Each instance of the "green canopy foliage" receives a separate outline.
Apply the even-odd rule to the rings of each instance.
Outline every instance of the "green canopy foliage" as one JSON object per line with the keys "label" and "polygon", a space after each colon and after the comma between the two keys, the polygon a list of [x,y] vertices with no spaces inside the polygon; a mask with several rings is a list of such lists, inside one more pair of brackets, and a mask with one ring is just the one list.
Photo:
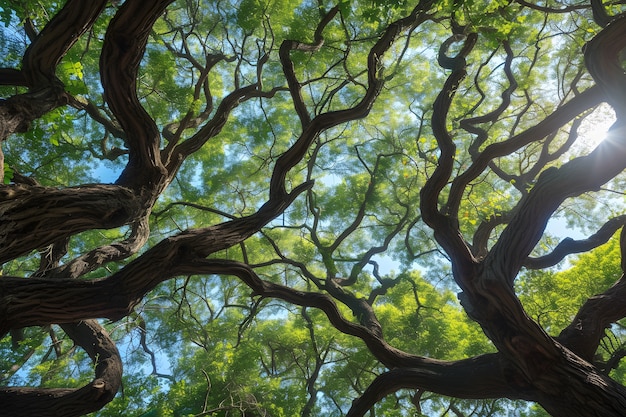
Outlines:
{"label": "green canopy foliage", "polygon": [[[124,370],[119,391],[90,411],[93,416],[397,416],[518,416],[565,415],[579,404],[550,388],[571,389],[574,396],[623,394],[626,334],[621,309],[593,302],[622,302],[624,201],[621,77],[603,73],[594,52],[618,59],[609,42],[624,43],[613,31],[624,25],[621,2],[400,1],[198,0],[101,2],[101,6],[34,0],[0,2],[0,121],[4,184],[0,190],[1,306],[0,375],[2,386],[52,388],[89,386],[105,365],[67,326],[85,321],[116,343]],[[19,288],[30,280],[43,286],[34,296]],[[576,381],[600,381],[595,385],[568,385],[564,373]],[[56,285],[77,290],[57,300]],[[53,38],[67,20],[67,41]],[[616,121],[610,134],[596,134]],[[614,22],[607,26],[598,7]],[[19,193],[35,193],[31,203]]]}

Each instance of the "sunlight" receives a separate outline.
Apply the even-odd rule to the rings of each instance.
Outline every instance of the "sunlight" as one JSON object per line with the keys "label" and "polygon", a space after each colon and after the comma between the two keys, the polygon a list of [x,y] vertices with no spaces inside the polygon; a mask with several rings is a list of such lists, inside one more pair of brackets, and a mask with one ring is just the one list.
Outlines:
{"label": "sunlight", "polygon": [[578,131],[580,138],[578,141],[579,146],[583,147],[588,150],[594,149],[598,144],[604,140],[610,127],[612,126],[616,119],[613,109],[607,104],[601,104],[583,121]]}

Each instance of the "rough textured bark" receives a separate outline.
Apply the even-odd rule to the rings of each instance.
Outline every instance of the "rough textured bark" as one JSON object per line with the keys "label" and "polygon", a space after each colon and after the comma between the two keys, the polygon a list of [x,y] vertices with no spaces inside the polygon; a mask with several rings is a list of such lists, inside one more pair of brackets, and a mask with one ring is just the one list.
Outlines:
{"label": "rough textured bark", "polygon": [[104,279],[84,280],[36,278],[24,279],[5,276],[0,281],[0,334],[5,334],[11,329],[41,324],[68,323],[86,319],[99,317],[117,320],[129,314],[146,293],[164,280],[189,273],[185,268],[216,252],[234,246],[258,231],[263,226],[280,214],[297,196],[311,186],[311,183],[304,183],[282,199],[272,199],[254,215],[207,228],[190,230],[162,241],[118,272]]}
{"label": "rough textured bark", "polygon": [[143,208],[134,194],[128,189],[118,186],[100,184],[59,189],[36,186],[10,185],[0,186],[0,241],[2,246],[0,250],[0,264],[50,244],[56,241],[89,229],[105,229],[122,226],[141,216]]}
{"label": "rough textured bark", "polygon": [[[518,86],[513,71],[511,42],[502,41],[506,82],[500,105],[485,115],[462,118],[460,127],[473,135],[469,162],[459,169],[455,139],[451,136],[449,115],[455,98],[464,81],[470,56],[479,41],[479,34],[449,18],[452,34],[439,48],[438,62],[448,75],[433,105],[430,126],[439,149],[419,197],[420,215],[451,262],[454,279],[462,291],[458,296],[469,317],[478,322],[498,352],[450,362],[404,352],[388,344],[372,304],[392,283],[384,283],[366,299],[348,292],[379,247],[369,250],[343,279],[331,267],[323,280],[308,276],[321,292],[302,291],[261,279],[249,264],[225,259],[206,259],[223,250],[239,245],[286,211],[296,198],[314,186],[310,177],[297,186],[287,179],[294,169],[311,157],[312,148],[326,130],[367,117],[384,88],[384,58],[400,39],[427,21],[436,21],[433,1],[422,0],[407,16],[389,25],[376,39],[364,63],[362,94],[350,107],[319,113],[308,107],[290,54],[295,51],[316,54],[324,45],[323,31],[341,13],[339,5],[322,14],[311,43],[286,39],[278,50],[285,85],[264,90],[262,72],[270,56],[260,56],[248,85],[236,85],[214,110],[209,91],[205,91],[208,107],[196,118],[191,112],[162,128],[169,143],[163,147],[159,127],[136,93],[139,70],[153,26],[173,1],[125,0],[108,25],[100,59],[100,77],[111,120],[94,105],[69,96],[54,70],[77,40],[90,29],[106,5],[105,0],[91,3],[70,0],[35,37],[24,55],[21,69],[0,68],[0,85],[24,86],[29,90],[0,101],[0,143],[12,134],[27,131],[31,122],[57,107],[70,104],[89,113],[123,141],[128,149],[128,163],[115,185],[96,184],[54,189],[23,180],[0,186],[0,264],[41,249],[43,255],[39,270],[30,277],[2,276],[0,283],[0,335],[27,326],[59,324],[75,343],[85,349],[95,364],[95,380],[79,389],[0,388],[0,408],[11,415],[78,416],[100,409],[115,396],[121,384],[122,362],[113,341],[95,318],[118,320],[129,315],[148,292],[164,281],[181,275],[232,275],[247,285],[255,297],[279,299],[295,305],[322,310],[336,330],[361,339],[376,359],[390,370],[379,375],[354,403],[347,416],[364,416],[382,397],[408,387],[460,398],[511,398],[539,402],[552,416],[623,416],[626,412],[626,389],[591,363],[607,325],[625,317],[626,281],[623,276],[612,287],[588,300],[568,327],[555,339],[526,314],[513,288],[521,267],[542,268],[559,262],[565,255],[596,247],[622,226],[622,251],[626,252],[625,216],[614,217],[586,241],[564,240],[552,253],[540,258],[529,258],[555,211],[569,198],[597,189],[626,169],[625,116],[626,78],[618,56],[626,44],[626,16],[609,17],[601,2],[591,1],[592,14],[604,29],[585,46],[585,63],[596,84],[578,93],[532,127],[486,146],[490,133],[480,125],[497,120],[509,106]],[[127,260],[142,249],[150,236],[148,219],[155,202],[173,180],[185,159],[219,134],[237,105],[253,98],[272,98],[280,91],[289,93],[301,130],[293,142],[274,158],[266,202],[253,214],[210,226],[182,231],[145,250],[117,272],[98,279],[77,279],[109,262]],[[489,168],[506,180],[506,174],[493,165],[495,160],[546,138],[543,152],[531,174],[542,172],[511,212],[492,216],[477,228],[470,246],[461,229],[458,212],[469,187]],[[570,140],[554,153],[549,153],[549,136],[572,121],[573,132],[580,123],[572,120],[605,100],[611,104],[619,118],[608,139],[588,154],[551,169],[545,167],[570,146]],[[131,234],[120,242],[99,246],[61,265],[68,239],[85,230],[114,228],[129,225]],[[321,255],[328,267],[345,238],[360,226],[376,186],[377,165],[371,172],[364,199],[353,221]],[[198,100],[210,71],[227,57],[214,53],[204,66],[194,63],[202,74],[192,97]],[[412,220],[408,205],[380,248],[381,252]],[[552,14],[579,10],[578,5],[556,10],[523,2],[518,4]],[[348,307],[357,319],[349,320],[342,314],[337,301]],[[496,226],[505,226],[494,244],[489,246]],[[317,393],[312,381],[307,387],[311,399]],[[184,140],[182,131],[193,128],[197,131]],[[290,263],[304,272],[307,266]],[[320,248],[319,235],[311,234]],[[3,174],[3,159],[0,151],[0,170]]]}
{"label": "rough textured bark", "polygon": [[[172,0],[152,2],[148,5],[140,1],[126,1],[109,24],[100,60],[101,77],[107,103],[126,134],[126,144],[129,149],[129,160],[127,166],[118,183],[127,183],[139,187],[154,187],[164,180],[166,172],[160,159],[160,135],[155,122],[141,105],[137,96],[137,78],[139,66],[152,25]],[[157,195],[163,190],[161,188],[152,192]]]}
{"label": "rough textured bark", "polygon": [[[599,323],[583,323],[581,316],[576,319],[575,327],[583,327],[597,336],[590,338],[585,349],[577,349],[572,352],[547,335],[539,325],[527,316],[513,290],[513,281],[530,253],[540,239],[551,216],[566,198],[596,189],[626,168],[626,158],[623,129],[617,127],[612,130],[610,138],[588,155],[566,163],[559,169],[551,168],[543,172],[530,192],[521,202],[507,227],[483,260],[474,260],[458,234],[454,218],[438,212],[437,198],[451,174],[451,162],[454,155],[454,146],[448,135],[444,122],[457,81],[454,71],[448,80],[452,86],[443,90],[433,116],[435,131],[442,153],[436,173],[428,180],[431,184],[422,190],[422,210],[426,222],[433,227],[436,237],[452,258],[455,278],[462,289],[461,301],[469,315],[480,324],[487,335],[495,343],[508,369],[505,379],[520,392],[524,392],[554,416],[623,416],[626,404],[626,389],[601,373],[596,368],[576,353],[588,358],[599,342],[600,327],[615,319],[623,317],[622,308],[612,314],[606,311],[606,320]],[[622,32],[626,27],[621,21],[615,21],[588,45],[586,51],[587,63],[594,78],[614,100],[623,99],[624,72],[617,67],[617,53],[622,47]],[[451,66],[461,78],[464,62]],[[606,294],[606,299],[619,292],[619,284]],[[596,302],[590,300],[588,309],[592,309]]]}
{"label": "rough textured bark", "polygon": [[102,326],[93,320],[87,320],[76,324],[67,324],[63,326],[64,331],[80,346],[86,351],[95,363],[95,377],[93,381],[81,388],[71,389],[13,388],[6,388],[0,389],[0,406],[7,415],[19,417],[24,416],[59,416],[70,417],[84,415],[98,410],[112,400],[121,386],[122,378],[122,362],[116,346]]}

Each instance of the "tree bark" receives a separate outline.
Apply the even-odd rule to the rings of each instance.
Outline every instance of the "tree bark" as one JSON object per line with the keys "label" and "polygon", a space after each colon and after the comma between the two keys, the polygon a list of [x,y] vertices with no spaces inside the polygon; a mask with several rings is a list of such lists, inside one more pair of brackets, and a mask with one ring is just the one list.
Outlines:
{"label": "tree bark", "polygon": [[105,229],[117,227],[127,224],[142,216],[145,210],[135,194],[124,187],[101,184],[96,184],[62,189],[20,185],[0,185],[0,264],[83,231],[93,229]]}
{"label": "tree bark", "polygon": [[106,331],[95,320],[88,320],[75,324],[68,324],[63,326],[64,331],[80,346],[85,350],[95,363],[95,379],[83,387],[75,389],[33,388],[22,387],[8,388],[0,388],[0,408],[5,415],[16,417],[30,417],[34,416],[49,417],[78,417],[100,409],[114,398],[122,383],[122,363],[118,350]]}

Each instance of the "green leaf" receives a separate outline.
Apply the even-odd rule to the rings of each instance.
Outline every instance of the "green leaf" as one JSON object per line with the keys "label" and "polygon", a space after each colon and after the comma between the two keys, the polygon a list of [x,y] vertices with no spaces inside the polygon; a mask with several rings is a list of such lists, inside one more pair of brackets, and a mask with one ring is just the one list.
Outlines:
{"label": "green leaf", "polygon": [[3,179],[3,183],[5,184],[9,184],[13,176],[13,170],[9,165],[5,164],[4,166]]}

